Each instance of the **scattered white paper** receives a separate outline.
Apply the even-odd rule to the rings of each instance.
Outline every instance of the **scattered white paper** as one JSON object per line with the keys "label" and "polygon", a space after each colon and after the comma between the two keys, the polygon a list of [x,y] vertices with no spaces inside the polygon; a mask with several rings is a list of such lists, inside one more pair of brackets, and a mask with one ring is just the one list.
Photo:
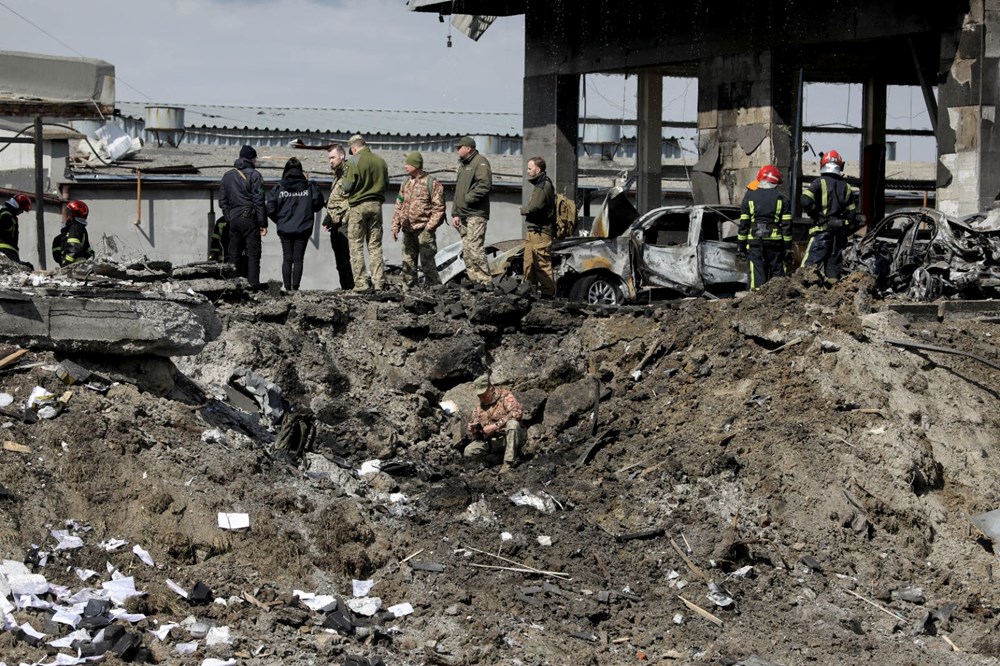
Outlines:
{"label": "scattered white paper", "polygon": [[133,553],[137,555],[144,563],[151,567],[155,566],[153,560],[148,551],[147,551],[137,544],[133,546]]}
{"label": "scattered white paper", "polygon": [[217,626],[211,628],[208,632],[206,638],[206,646],[222,645],[223,644],[228,645],[232,643],[232,639],[230,635],[230,630],[228,626]]}
{"label": "scattered white paper", "polygon": [[6,393],[0,393],[0,407],[6,407],[12,404],[14,400],[13,395]]}
{"label": "scattered white paper", "polygon": [[99,546],[108,552],[112,552],[117,550],[128,543],[126,540],[118,539],[112,539],[100,543]]}
{"label": "scattered white paper", "polygon": [[51,617],[52,622],[69,625],[75,629],[79,624],[82,618],[79,614],[63,610],[57,610]]}
{"label": "scattered white paper", "polygon": [[165,583],[169,589],[170,589],[174,592],[179,596],[186,599],[189,597],[188,592],[176,583],[170,579],[165,579]]}
{"label": "scattered white paper", "polygon": [[556,508],[555,503],[549,495],[544,497],[531,493],[527,488],[523,488],[508,498],[516,505],[523,506],[530,506],[544,513],[553,513]]}
{"label": "scattered white paper", "polygon": [[510,541],[513,539],[513,535],[509,532],[506,532],[506,531],[501,533],[501,541],[504,542]]}
{"label": "scattered white paper", "polygon": [[448,400],[439,403],[440,408],[448,415],[452,415],[458,411],[457,405],[454,401]]}
{"label": "scattered white paper", "polygon": [[35,404],[45,400],[54,400],[58,397],[50,393],[42,387],[36,386],[32,391],[27,401],[27,408],[34,408]]}
{"label": "scattered white paper", "polygon": [[392,613],[397,618],[413,613],[414,609],[410,603],[405,602],[388,607],[387,610]]}
{"label": "scattered white paper", "polygon": [[20,629],[26,634],[34,638],[39,639],[44,638],[47,634],[38,631],[33,628],[29,621],[24,623],[25,624],[20,625]]}
{"label": "scattered white paper", "polygon": [[41,595],[47,593],[51,588],[43,575],[31,573],[23,563],[11,560],[4,560],[0,568],[6,576],[11,594],[15,596],[22,595]]}
{"label": "scattered white paper", "polygon": [[70,535],[67,530],[51,530],[51,534],[58,542],[54,549],[55,550],[69,550],[81,548],[85,545],[81,537]]}
{"label": "scattered white paper", "polygon": [[192,654],[197,651],[199,643],[196,641],[193,642],[181,643],[176,644],[175,649],[179,654]]}
{"label": "scattered white paper", "polygon": [[86,581],[93,577],[97,575],[97,572],[93,570],[87,569],[76,568],[75,573],[81,581]]}
{"label": "scattered white paper", "polygon": [[47,643],[50,646],[58,648],[71,648],[74,641],[90,641],[91,637],[88,631],[84,629],[80,629]]}
{"label": "scattered white paper", "polygon": [[370,474],[378,473],[380,470],[382,462],[378,458],[373,460],[365,461],[361,466],[358,473],[362,476]]}
{"label": "scattered white paper", "polygon": [[537,539],[538,544],[542,546],[552,546],[552,540],[551,536],[539,535]]}
{"label": "scattered white paper", "polygon": [[377,597],[363,597],[350,599],[346,601],[347,606],[354,612],[361,615],[370,617],[377,613],[381,606],[381,599]]}
{"label": "scattered white paper", "polygon": [[130,613],[123,608],[116,608],[109,611],[108,616],[113,620],[123,620],[134,624],[146,619],[146,615],[138,613]]}
{"label": "scattered white paper", "polygon": [[169,623],[161,626],[156,630],[148,630],[150,634],[153,634],[160,642],[164,642],[172,629],[179,625],[175,623]]}
{"label": "scattered white paper", "polygon": [[354,597],[366,597],[375,584],[373,580],[360,580],[354,579],[352,582],[352,592]]}
{"label": "scattered white paper", "polygon": [[223,529],[232,530],[244,529],[249,528],[250,524],[249,514],[245,513],[226,513],[220,512],[218,515],[218,526]]}
{"label": "scattered white paper", "polygon": [[294,590],[293,595],[298,597],[301,603],[313,611],[329,612],[337,609],[337,602],[336,598],[330,595],[319,595],[298,590]]}
{"label": "scattered white paper", "polygon": [[123,605],[128,598],[145,594],[144,592],[137,591],[134,586],[134,578],[130,577],[123,577],[103,583],[102,588],[108,592],[112,601],[117,605]]}
{"label": "scattered white paper", "polygon": [[406,495],[402,493],[389,493],[389,501],[392,503],[406,503],[407,499]]}
{"label": "scattered white paper", "polygon": [[235,659],[231,659],[225,660],[213,658],[207,658],[202,661],[201,666],[235,666],[237,662]]}

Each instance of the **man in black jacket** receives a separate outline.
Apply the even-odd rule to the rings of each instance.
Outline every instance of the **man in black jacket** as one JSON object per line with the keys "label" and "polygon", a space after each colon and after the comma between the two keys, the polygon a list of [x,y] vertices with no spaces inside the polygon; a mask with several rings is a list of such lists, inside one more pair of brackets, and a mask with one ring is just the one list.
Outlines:
{"label": "man in black jacket", "polygon": [[26,194],[18,193],[0,206],[0,252],[16,262],[21,263],[19,255],[19,237],[18,216],[24,212],[30,212],[32,208],[32,201]]}
{"label": "man in black jacket", "polygon": [[262,245],[261,240],[267,233],[267,220],[265,207],[263,178],[255,168],[257,155],[253,147],[245,144],[240,151],[239,158],[234,161],[234,168],[223,176],[220,184],[219,203],[229,227],[229,245],[228,258],[236,263],[238,274],[248,280],[253,290],[260,290],[260,265]]}
{"label": "man in black jacket", "polygon": [[529,181],[534,187],[527,205],[521,207],[521,213],[525,218],[527,232],[524,253],[524,282],[536,284],[541,295],[551,297],[555,295],[556,285],[554,280],[551,256],[551,244],[555,234],[556,212],[556,200],[554,188],[546,172],[546,163],[542,157],[533,157],[528,160],[526,172]]}

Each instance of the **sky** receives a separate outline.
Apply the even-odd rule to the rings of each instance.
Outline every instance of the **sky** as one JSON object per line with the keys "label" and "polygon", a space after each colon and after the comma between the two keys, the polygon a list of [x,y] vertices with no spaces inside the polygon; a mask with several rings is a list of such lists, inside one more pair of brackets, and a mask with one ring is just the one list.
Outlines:
{"label": "sky", "polygon": [[[0,20],[5,28],[2,49],[105,60],[115,66],[117,100],[175,105],[194,104],[500,112],[522,112],[524,54],[523,17],[501,17],[476,43],[430,14],[407,11],[404,0],[132,0],[0,0]],[[636,77],[587,75],[581,109],[591,117],[635,118]],[[806,89],[805,124],[860,124],[860,86],[813,84]],[[889,88],[888,128],[928,128],[927,116],[919,90]],[[697,113],[697,80],[667,78],[664,84],[664,119],[694,121]],[[934,145],[930,139],[900,138],[897,146],[899,159],[933,159]],[[846,159],[857,159],[859,147],[843,138],[828,135],[814,138],[848,143],[836,146]],[[696,158],[694,132],[677,131],[684,152]]]}

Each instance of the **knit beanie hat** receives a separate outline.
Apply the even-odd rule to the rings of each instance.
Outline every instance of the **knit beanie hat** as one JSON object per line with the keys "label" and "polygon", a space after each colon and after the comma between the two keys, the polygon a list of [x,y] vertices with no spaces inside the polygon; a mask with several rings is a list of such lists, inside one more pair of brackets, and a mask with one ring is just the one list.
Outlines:
{"label": "knit beanie hat", "polygon": [[405,164],[418,169],[423,169],[423,159],[421,153],[416,151],[408,153],[405,157]]}
{"label": "knit beanie hat", "polygon": [[248,160],[257,159],[257,152],[252,146],[248,145],[244,145],[240,150],[239,157]]}

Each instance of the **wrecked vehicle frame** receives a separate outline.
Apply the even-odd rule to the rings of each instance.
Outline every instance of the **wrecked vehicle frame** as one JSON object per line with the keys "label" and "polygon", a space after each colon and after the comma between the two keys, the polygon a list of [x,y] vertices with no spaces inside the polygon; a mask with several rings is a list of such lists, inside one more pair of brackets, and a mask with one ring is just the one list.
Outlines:
{"label": "wrecked vehicle frame", "polygon": [[869,273],[875,277],[878,289],[883,294],[899,294],[913,300],[933,300],[941,296],[967,297],[994,296],[1000,294],[1000,226],[990,222],[991,215],[978,214],[959,220],[930,208],[904,208],[891,213],[876,224],[862,237],[851,242],[844,254],[844,270]]}
{"label": "wrecked vehicle frame", "polygon": [[[553,240],[551,252],[558,294],[577,301],[611,306],[652,298],[734,293],[747,287],[747,263],[738,255],[736,242],[739,207],[720,205],[685,205],[659,207],[640,217],[622,190],[610,192],[592,226],[591,235]],[[515,239],[486,246],[493,277],[511,276],[522,279],[524,240]],[[442,281],[457,279],[464,271],[459,242],[438,252],[437,261]]]}

